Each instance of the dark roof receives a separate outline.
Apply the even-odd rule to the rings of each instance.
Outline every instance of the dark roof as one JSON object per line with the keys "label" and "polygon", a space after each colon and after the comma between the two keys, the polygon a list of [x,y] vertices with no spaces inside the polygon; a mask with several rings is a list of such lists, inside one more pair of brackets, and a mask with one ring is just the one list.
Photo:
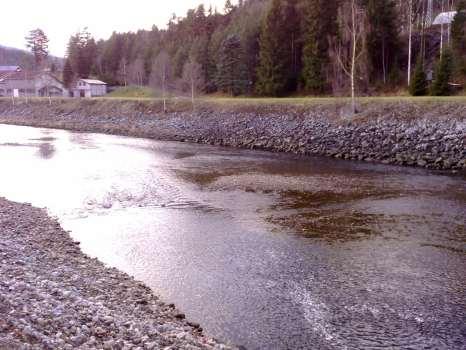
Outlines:
{"label": "dark roof", "polygon": [[16,71],[1,72],[0,70],[0,80],[27,80],[34,79],[37,75],[41,74],[38,72]]}
{"label": "dark roof", "polygon": [[0,66],[0,72],[10,72],[19,71],[21,70],[20,66]]}
{"label": "dark roof", "polygon": [[28,71],[17,71],[13,72],[0,72],[0,82],[2,82],[12,80],[32,80],[44,74],[48,75],[49,76],[59,83],[64,84],[59,79],[52,74],[48,72],[40,72],[34,71],[36,72]]}

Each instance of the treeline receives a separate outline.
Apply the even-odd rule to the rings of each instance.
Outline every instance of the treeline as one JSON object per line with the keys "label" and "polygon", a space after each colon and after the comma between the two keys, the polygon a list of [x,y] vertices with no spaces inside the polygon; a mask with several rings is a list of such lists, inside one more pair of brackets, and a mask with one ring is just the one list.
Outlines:
{"label": "treeline", "polygon": [[[447,84],[451,78],[463,83],[466,75],[466,0],[436,0],[432,9],[425,0],[244,0],[234,4],[227,0],[222,12],[202,6],[188,11],[184,18],[171,17],[166,29],[141,30],[135,33],[115,33],[107,40],[95,41],[86,29],[70,38],[64,72],[64,80],[68,85],[77,77],[95,76],[113,85],[149,85],[165,93],[170,90],[209,93],[220,92],[233,95],[250,95],[281,96],[297,94],[346,94],[350,87],[365,95],[405,88],[408,82],[418,84],[417,76],[425,80],[421,85],[427,89],[429,70],[433,70],[443,56],[449,56]],[[459,11],[452,25],[432,26],[431,13],[439,13],[442,9],[446,11],[455,9]],[[416,74],[413,69],[417,61]]]}

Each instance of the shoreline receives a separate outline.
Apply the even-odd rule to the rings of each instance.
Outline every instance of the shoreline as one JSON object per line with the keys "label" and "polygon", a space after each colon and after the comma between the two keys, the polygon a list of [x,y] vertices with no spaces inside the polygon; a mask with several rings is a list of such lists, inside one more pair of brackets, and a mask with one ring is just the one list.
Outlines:
{"label": "shoreline", "polygon": [[361,107],[362,112],[350,118],[345,116],[346,102],[306,104],[259,104],[247,103],[229,104],[200,102],[192,112],[190,103],[180,101],[171,105],[168,113],[161,113],[161,101],[147,101],[100,99],[78,100],[56,99],[50,105],[48,100],[19,101],[14,105],[8,100],[0,100],[0,123],[8,124],[120,135],[153,139],[164,141],[179,141],[305,155],[317,155],[349,160],[416,167],[455,172],[466,172],[466,101],[420,102],[395,101],[385,102],[365,102]]}
{"label": "shoreline", "polygon": [[88,257],[62,228],[56,220],[49,217],[45,211],[27,204],[16,203],[0,198],[0,299],[0,349],[70,349],[78,347],[110,349],[128,349],[134,347],[149,349],[234,349],[203,334],[201,326],[186,320],[184,315],[171,304],[163,303],[147,286],[115,268],[109,268],[96,259]]}

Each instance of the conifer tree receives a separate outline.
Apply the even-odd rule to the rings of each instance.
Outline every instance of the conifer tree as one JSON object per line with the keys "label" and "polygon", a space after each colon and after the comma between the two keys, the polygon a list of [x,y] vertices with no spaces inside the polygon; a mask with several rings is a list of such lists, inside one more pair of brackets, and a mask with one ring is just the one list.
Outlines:
{"label": "conifer tree", "polygon": [[316,94],[323,94],[327,89],[326,66],[329,60],[328,56],[329,46],[329,38],[335,35],[336,28],[337,2],[334,0],[305,0],[304,18],[304,43],[302,60],[303,68],[301,73],[304,90]]}
{"label": "conifer tree", "polygon": [[457,13],[455,16],[451,25],[451,36],[453,53],[454,53],[457,66],[459,69],[460,74],[466,75],[466,0],[461,0],[457,7]]}
{"label": "conifer tree", "polygon": [[48,44],[49,40],[47,36],[42,29],[38,28],[37,29],[31,30],[26,38],[27,43],[26,45],[31,51],[34,56],[36,67],[36,69],[40,68],[42,64],[48,56]]}
{"label": "conifer tree", "polygon": [[246,77],[246,70],[243,61],[243,52],[240,39],[237,35],[229,35],[222,43],[220,48],[217,69],[217,84],[220,90],[234,96],[239,95],[245,92],[247,84]]}
{"label": "conifer tree", "polygon": [[434,96],[446,96],[450,94],[451,90],[449,84],[453,71],[453,58],[450,48],[445,48],[437,65],[437,66],[435,79],[432,88],[431,94]]}
{"label": "conifer tree", "polygon": [[413,96],[425,96],[427,93],[427,84],[426,75],[423,66],[422,58],[420,57],[419,56],[415,69],[414,76],[410,83],[409,90],[410,94]]}
{"label": "conifer tree", "polygon": [[256,92],[261,95],[276,96],[284,94],[289,80],[291,76],[291,47],[286,43],[289,42],[288,34],[285,29],[286,25],[285,8],[283,1],[279,0],[273,0],[269,10],[263,22],[260,37],[260,55],[259,66],[257,72]]}
{"label": "conifer tree", "polygon": [[63,74],[63,80],[65,87],[70,88],[72,83],[74,79],[74,74],[71,63],[69,58],[67,58],[64,65]]}
{"label": "conifer tree", "polygon": [[367,40],[368,54],[371,62],[371,80],[382,79],[385,84],[389,75],[394,66],[399,45],[397,22],[396,2],[392,0],[367,0],[367,14],[369,25],[369,32],[367,36]]}

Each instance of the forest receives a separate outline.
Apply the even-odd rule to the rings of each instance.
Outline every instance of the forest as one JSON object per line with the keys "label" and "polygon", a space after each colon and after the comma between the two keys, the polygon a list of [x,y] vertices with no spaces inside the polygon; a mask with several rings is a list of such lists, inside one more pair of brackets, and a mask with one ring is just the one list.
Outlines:
{"label": "forest", "polygon": [[[161,93],[182,93],[266,96],[325,95],[342,96],[352,92],[362,95],[391,94],[409,90],[414,95],[450,95],[466,83],[466,0],[241,0],[235,4],[227,0],[223,9],[206,8],[202,5],[188,11],[184,17],[171,16],[165,29],[154,27],[150,30],[122,33],[115,32],[106,40],[96,41],[86,28],[70,37],[63,73],[64,82],[69,85],[77,78],[96,77],[114,86],[149,86]],[[434,21],[437,15],[450,11],[457,11],[451,22],[437,25]]]}

